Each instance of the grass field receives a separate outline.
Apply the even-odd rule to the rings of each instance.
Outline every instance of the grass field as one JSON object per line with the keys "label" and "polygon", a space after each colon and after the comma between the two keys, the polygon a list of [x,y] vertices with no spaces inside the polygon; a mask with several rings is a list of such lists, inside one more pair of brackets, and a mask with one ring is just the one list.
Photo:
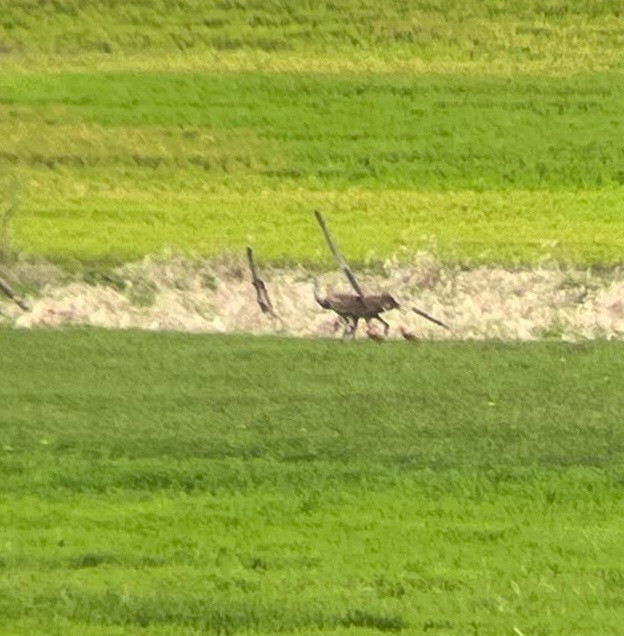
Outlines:
{"label": "grass field", "polygon": [[320,261],[322,250],[309,214],[317,206],[329,213],[344,249],[359,262],[433,248],[450,260],[529,262],[546,256],[586,263],[611,263],[622,258],[623,129],[619,114],[624,108],[624,82],[608,77],[515,81],[433,77],[419,78],[256,75],[218,76],[108,73],[12,76],[0,80],[4,103],[4,158],[20,167],[27,166],[31,179],[14,231],[18,246],[40,255],[59,258],[121,260],[170,249],[212,255],[241,248],[251,239],[264,259],[286,262]]}
{"label": "grass field", "polygon": [[318,206],[329,214],[344,249],[359,263],[431,249],[447,260],[469,262],[532,263],[541,259],[571,260],[585,264],[613,264],[622,261],[624,162],[622,111],[624,107],[624,20],[619,2],[569,2],[562,0],[383,3],[365,0],[320,3],[243,1],[237,2],[87,2],[77,11],[74,2],[39,3],[23,0],[0,10],[0,135],[0,168],[22,181],[21,210],[12,227],[16,248],[59,261],[86,260],[121,261],[168,249],[205,255],[236,251],[252,240],[262,259],[274,262],[321,262],[323,252],[311,236],[310,210]]}
{"label": "grass field", "polygon": [[506,69],[555,73],[623,69],[622,36],[622,5],[616,0],[482,0],[419,0],[408,3],[392,0],[380,4],[371,0],[347,0],[311,2],[295,0],[224,0],[208,3],[198,0],[154,1],[87,0],[78,6],[71,0],[39,3],[35,0],[18,0],[0,9],[0,39],[3,54],[11,61],[27,65],[37,64],[37,55],[60,66],[127,65],[142,67],[153,64],[150,59],[179,66],[209,68],[267,67],[278,70],[366,68],[372,66],[386,70],[411,69],[498,71]]}
{"label": "grass field", "polygon": [[[620,634],[624,598],[622,345],[616,342],[566,343],[376,343],[92,331],[0,331],[0,634],[376,634],[381,632],[488,635]],[[620,264],[624,247],[624,10],[617,0],[318,0],[129,0],[16,0],[0,6],[0,256],[10,273],[10,251],[96,272],[102,262],[117,263],[169,250],[208,257],[237,252],[252,242],[262,263],[330,266],[310,211],[322,209],[350,262],[361,265],[428,250],[447,262],[526,265],[550,259],[588,266]],[[6,210],[19,209],[7,226]]]}
{"label": "grass field", "polygon": [[618,380],[623,371],[621,346],[601,342],[580,346],[546,343],[523,346],[495,344],[377,345],[367,341],[347,347],[325,342],[86,331],[28,333],[1,331],[3,362],[0,368],[0,472],[0,619],[5,633],[121,634],[224,633],[378,633],[382,631],[446,634],[617,634],[624,600],[621,495],[624,434],[620,425],[624,399]]}

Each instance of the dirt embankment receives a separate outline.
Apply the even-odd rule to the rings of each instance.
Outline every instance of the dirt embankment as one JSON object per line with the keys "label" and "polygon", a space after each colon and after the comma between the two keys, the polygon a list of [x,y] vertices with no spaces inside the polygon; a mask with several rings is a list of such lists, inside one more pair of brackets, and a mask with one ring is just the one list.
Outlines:
{"label": "dirt embankment", "polygon": [[[255,301],[255,294],[244,262],[236,259],[213,261],[165,257],[125,265],[106,274],[71,276],[52,266],[43,264],[23,264],[3,269],[0,273],[35,291],[28,298],[33,310],[26,314],[7,299],[0,299],[0,320],[20,328],[55,327],[86,325],[109,328],[130,328],[225,333],[283,334],[302,337],[340,337],[340,331],[334,332],[335,316],[316,305],[312,292],[313,273],[303,269],[263,269],[261,274],[266,281],[274,306],[283,321],[262,315]],[[400,327],[422,338],[494,338],[529,340],[551,335],[567,339],[604,337],[624,338],[624,272],[617,270],[599,273],[554,267],[516,270],[482,267],[468,270],[446,267],[430,255],[420,254],[407,266],[388,261],[378,273],[360,273],[359,280],[367,291],[388,291],[395,295],[403,307],[385,315],[391,324],[390,337],[401,337]],[[339,273],[332,272],[318,276],[322,290],[349,291],[348,284]],[[451,325],[450,332],[424,321],[409,310],[413,304]]]}

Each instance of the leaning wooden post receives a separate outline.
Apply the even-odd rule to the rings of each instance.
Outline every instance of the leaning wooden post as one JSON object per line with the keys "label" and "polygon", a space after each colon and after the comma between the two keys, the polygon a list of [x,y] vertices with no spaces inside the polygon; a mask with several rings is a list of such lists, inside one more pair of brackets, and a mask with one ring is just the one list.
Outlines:
{"label": "leaning wooden post", "polygon": [[22,310],[26,311],[30,311],[30,307],[27,302],[19,298],[12,289],[7,282],[0,278],[0,289],[3,293],[14,301]]}

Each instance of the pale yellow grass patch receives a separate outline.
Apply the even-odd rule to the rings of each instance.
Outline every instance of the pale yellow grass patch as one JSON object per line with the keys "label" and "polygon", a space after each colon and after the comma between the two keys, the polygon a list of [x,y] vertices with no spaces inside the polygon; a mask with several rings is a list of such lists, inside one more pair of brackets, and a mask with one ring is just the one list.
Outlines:
{"label": "pale yellow grass patch", "polygon": [[[213,161],[217,166],[220,160],[232,161],[228,148],[235,147],[239,156],[247,157],[250,163],[266,144],[264,140],[261,144],[253,130],[210,131],[194,127],[163,128],[156,126],[105,126],[89,123],[64,122],[64,112],[61,106],[49,109],[46,113],[46,121],[42,122],[39,115],[30,119],[27,112],[16,121],[6,116],[7,107],[0,106],[0,132],[3,153],[20,157],[28,157],[30,161],[39,157],[40,161],[69,161],[70,166],[77,167],[110,163],[123,163],[141,166],[149,165],[150,159],[157,159],[172,166],[195,159]],[[80,180],[77,175],[72,181]]]}
{"label": "pale yellow grass patch", "polygon": [[[24,313],[7,301],[0,300],[4,321],[23,328],[55,327],[86,325],[107,328],[130,328],[218,333],[278,334],[301,337],[339,337],[333,330],[335,316],[315,304],[312,292],[312,273],[303,269],[262,269],[279,320],[263,315],[256,304],[255,293],[242,259],[194,260],[170,256],[148,259],[120,267],[113,273],[110,284],[89,285],[79,280],[64,282],[54,268],[49,269],[49,283],[41,279],[46,273],[40,264],[37,273],[42,293],[29,299],[33,308],[32,313]],[[617,270],[598,276],[588,271],[547,267],[513,270],[489,267],[466,270],[445,266],[431,254],[421,253],[408,265],[387,260],[382,273],[361,272],[358,279],[368,292],[390,291],[401,302],[402,308],[385,315],[392,326],[390,338],[401,338],[401,328],[421,338],[532,340],[547,336],[569,340],[601,337],[624,338],[624,272]],[[348,284],[338,272],[320,275],[321,289],[349,291]],[[445,331],[411,313],[410,306],[416,306],[448,323],[452,330]],[[27,264],[12,273],[16,278],[32,276]],[[145,303],[145,296],[136,294],[137,289],[149,289],[151,294]],[[359,337],[366,337],[363,327]]]}

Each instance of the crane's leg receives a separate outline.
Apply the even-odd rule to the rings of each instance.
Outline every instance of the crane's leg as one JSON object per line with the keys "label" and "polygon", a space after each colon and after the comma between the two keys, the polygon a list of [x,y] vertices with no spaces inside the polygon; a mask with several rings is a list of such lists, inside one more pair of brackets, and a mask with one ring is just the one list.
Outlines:
{"label": "crane's leg", "polygon": [[350,322],[349,317],[345,316],[341,316],[341,317],[344,321],[345,326],[344,327],[343,334],[343,338],[345,338],[351,333],[352,329],[351,323]]}
{"label": "crane's leg", "polygon": [[387,336],[390,326],[385,320],[378,315],[374,317],[384,325],[384,336]]}
{"label": "crane's leg", "polygon": [[351,332],[351,335],[354,339],[355,337],[358,325],[359,319],[358,317],[353,317],[353,324]]}

